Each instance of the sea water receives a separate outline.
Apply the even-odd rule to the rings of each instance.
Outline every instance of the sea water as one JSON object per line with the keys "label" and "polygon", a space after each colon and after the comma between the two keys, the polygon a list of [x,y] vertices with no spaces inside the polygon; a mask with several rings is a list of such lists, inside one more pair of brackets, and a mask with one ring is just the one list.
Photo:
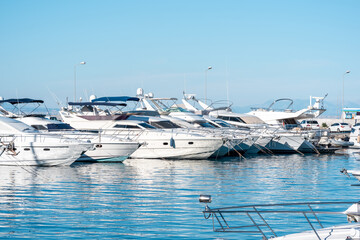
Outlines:
{"label": "sea water", "polygon": [[[259,155],[240,159],[236,157],[213,160],[145,160],[128,159],[123,163],[110,163],[76,164],[66,167],[0,167],[0,239],[182,239],[262,239],[260,234],[212,232],[212,219],[205,220],[203,214],[204,204],[199,203],[198,198],[200,194],[210,194],[213,200],[209,206],[214,208],[250,204],[265,204],[308,201],[360,201],[360,187],[350,186],[359,182],[355,179],[347,177],[340,173],[341,168],[360,169],[359,162],[350,155],[294,155]],[[282,227],[286,229],[287,223]]]}

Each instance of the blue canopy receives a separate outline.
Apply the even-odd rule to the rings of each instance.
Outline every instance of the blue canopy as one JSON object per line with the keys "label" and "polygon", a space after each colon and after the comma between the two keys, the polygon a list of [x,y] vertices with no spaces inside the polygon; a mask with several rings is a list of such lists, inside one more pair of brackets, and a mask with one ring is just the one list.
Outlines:
{"label": "blue canopy", "polygon": [[67,104],[74,106],[74,105],[77,106],[96,106],[94,105],[101,106],[127,106],[127,104],[125,103],[115,103],[99,102],[70,102]]}
{"label": "blue canopy", "polygon": [[138,103],[139,99],[140,98],[135,97],[123,96],[116,96],[118,97],[114,96],[116,97],[103,97],[97,98],[92,100],[92,102],[97,102],[102,101],[106,102],[113,101],[120,101],[124,102],[131,101],[137,101]]}
{"label": "blue canopy", "polygon": [[27,98],[20,98],[18,99],[12,99],[0,100],[0,103],[9,103],[14,105],[15,104],[32,103],[44,103],[44,101],[42,100],[38,100]]}

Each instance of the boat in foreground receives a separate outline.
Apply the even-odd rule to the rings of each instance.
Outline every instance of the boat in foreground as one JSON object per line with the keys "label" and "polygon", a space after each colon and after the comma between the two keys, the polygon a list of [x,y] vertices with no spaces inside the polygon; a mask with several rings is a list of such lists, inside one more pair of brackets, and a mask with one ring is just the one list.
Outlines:
{"label": "boat in foreground", "polygon": [[[200,195],[199,201],[206,204],[205,210],[203,212],[205,219],[211,218],[213,225],[213,231],[218,232],[230,232],[258,234],[264,240],[270,239],[277,240],[360,240],[360,223],[356,223],[360,221],[360,202],[308,202],[275,204],[269,204],[249,205],[219,208],[210,208],[207,204],[211,202],[211,195]],[[332,224],[333,220],[345,222],[345,218],[349,222],[355,222],[355,223],[341,224],[329,227],[324,226],[328,224]],[[303,225],[307,226],[308,231],[301,231]],[[290,233],[295,231],[299,233]]]}

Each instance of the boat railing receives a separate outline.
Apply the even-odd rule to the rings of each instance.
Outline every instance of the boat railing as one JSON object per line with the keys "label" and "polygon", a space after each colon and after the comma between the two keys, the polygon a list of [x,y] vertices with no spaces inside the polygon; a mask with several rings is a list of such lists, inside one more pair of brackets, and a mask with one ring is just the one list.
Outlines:
{"label": "boat railing", "polygon": [[[207,204],[211,202],[211,195],[200,195],[200,202],[207,203],[203,212],[205,219],[212,219],[213,231],[220,232],[253,233],[251,234],[261,235],[264,240],[270,239],[278,236],[278,232],[285,234],[291,233],[288,228],[284,229],[284,226],[289,227],[293,224],[297,229],[308,230],[312,230],[314,234],[314,239],[321,239],[318,233],[319,229],[324,228],[334,217],[329,218],[330,215],[341,215],[341,220],[355,221],[359,220],[360,213],[355,212],[348,213],[348,210],[344,212],[350,205],[360,203],[360,202],[301,202],[293,203],[271,204],[246,205],[242,206],[218,208],[210,208]],[[332,209],[341,210],[341,205],[346,208],[341,211],[330,211],[323,208],[327,207],[329,209],[332,204]],[[324,218],[321,221],[319,214]],[[343,218],[346,213],[348,218]],[[291,220],[287,220],[290,216]]]}
{"label": "boat railing", "polygon": [[145,129],[130,130],[131,129],[99,129],[99,131],[101,134],[108,135],[121,138],[128,139],[132,140],[137,141],[141,135],[147,132]]}

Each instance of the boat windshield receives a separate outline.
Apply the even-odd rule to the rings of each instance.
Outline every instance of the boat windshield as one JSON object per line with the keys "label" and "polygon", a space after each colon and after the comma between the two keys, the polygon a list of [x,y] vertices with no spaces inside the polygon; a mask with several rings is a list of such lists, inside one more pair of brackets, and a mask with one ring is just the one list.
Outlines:
{"label": "boat windshield", "polygon": [[245,123],[243,120],[238,117],[226,116],[220,116],[219,114],[218,118],[226,121],[231,121],[236,122]]}
{"label": "boat windshield", "polygon": [[156,129],[156,127],[149,125],[151,124],[145,123],[139,123],[138,125],[142,126],[143,128],[150,129]]}
{"label": "boat windshield", "polygon": [[229,124],[223,121],[219,120],[214,120],[214,122],[222,127],[226,127],[230,128],[233,127]]}
{"label": "boat windshield", "polygon": [[191,112],[183,108],[179,107],[171,107],[167,109],[166,108],[165,112]]}
{"label": "boat windshield", "polygon": [[52,131],[67,130],[74,130],[74,128],[72,128],[69,124],[63,123],[58,123],[54,124],[47,124],[48,131]]}
{"label": "boat windshield", "polygon": [[202,122],[198,121],[200,122],[195,122],[195,125],[198,125],[202,127],[209,128],[218,128],[218,127],[208,122]]}
{"label": "boat windshield", "polygon": [[151,122],[151,125],[157,128],[166,129],[180,128],[181,127],[174,123],[173,123],[170,121],[161,121],[157,122]]}
{"label": "boat windshield", "polygon": [[41,125],[31,125],[32,127],[38,130],[47,130],[47,128],[45,126]]}

